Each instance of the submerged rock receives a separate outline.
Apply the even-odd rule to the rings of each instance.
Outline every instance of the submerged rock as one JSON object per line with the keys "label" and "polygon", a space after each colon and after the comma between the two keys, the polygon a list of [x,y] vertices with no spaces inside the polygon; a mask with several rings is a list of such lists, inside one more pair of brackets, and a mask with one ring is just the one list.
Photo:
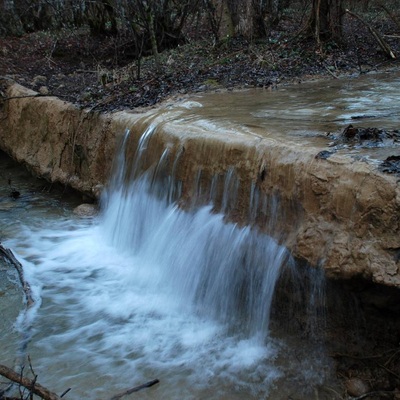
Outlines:
{"label": "submerged rock", "polygon": [[80,217],[85,218],[93,217],[97,215],[98,213],[98,209],[96,205],[94,204],[89,204],[85,203],[76,207],[73,211],[74,214]]}

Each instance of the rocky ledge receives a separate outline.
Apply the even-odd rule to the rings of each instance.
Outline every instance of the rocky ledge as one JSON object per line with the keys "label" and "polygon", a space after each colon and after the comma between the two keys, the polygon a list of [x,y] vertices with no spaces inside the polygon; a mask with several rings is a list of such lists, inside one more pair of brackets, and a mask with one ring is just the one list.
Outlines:
{"label": "rocky ledge", "polygon": [[102,187],[107,181],[111,169],[117,140],[129,128],[137,140],[150,121],[158,126],[154,149],[148,154],[156,162],[167,145],[173,154],[181,154],[176,177],[183,183],[183,199],[191,197],[197,171],[201,170],[204,178],[226,173],[234,166],[240,184],[236,209],[230,211],[230,217],[243,224],[247,223],[250,204],[249,187],[256,187],[259,194],[267,199],[279,199],[278,211],[274,218],[279,223],[274,226],[257,214],[252,222],[287,245],[294,255],[314,265],[322,266],[329,277],[344,279],[359,277],[389,286],[400,286],[400,187],[397,174],[386,174],[373,164],[335,153],[323,158],[319,149],[311,146],[303,147],[267,138],[234,134],[230,131],[214,133],[205,127],[195,126],[188,128],[187,123],[176,122],[165,110],[155,109],[139,112],[122,112],[102,114],[80,109],[69,103],[30,90],[14,83],[7,85],[6,98],[0,110],[0,147],[18,161],[25,164],[35,173],[53,182],[61,182],[93,197],[98,197]]}

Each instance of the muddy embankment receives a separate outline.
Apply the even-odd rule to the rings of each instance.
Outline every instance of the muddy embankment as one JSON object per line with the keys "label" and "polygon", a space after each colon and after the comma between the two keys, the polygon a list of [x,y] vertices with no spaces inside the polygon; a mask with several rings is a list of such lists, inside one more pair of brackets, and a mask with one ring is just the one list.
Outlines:
{"label": "muddy embankment", "polygon": [[[132,132],[132,148],[136,147],[138,138],[151,123],[157,128],[146,158],[149,164],[157,162],[165,148],[169,148],[169,167],[182,184],[182,200],[191,199],[194,191],[216,176],[226,177],[219,183],[228,190],[226,176],[233,170],[239,184],[235,205],[228,210],[232,218],[243,224],[250,220],[286,244],[296,256],[314,265],[322,265],[329,277],[346,279],[360,277],[373,282],[395,287],[400,285],[400,187],[397,176],[380,173],[375,165],[343,155],[333,155],[327,159],[316,157],[320,149],[284,143],[268,138],[240,135],[227,131],[210,132],[203,127],[174,122],[174,113],[163,110],[149,110],[145,112],[105,114],[80,110],[70,104],[53,97],[31,97],[37,94],[16,84],[10,84],[6,94],[9,99],[2,103],[0,121],[0,147],[18,161],[26,165],[35,173],[53,182],[60,182],[96,198],[101,188],[107,181],[110,172],[118,138],[128,129]],[[275,206],[263,207],[267,203]]]}

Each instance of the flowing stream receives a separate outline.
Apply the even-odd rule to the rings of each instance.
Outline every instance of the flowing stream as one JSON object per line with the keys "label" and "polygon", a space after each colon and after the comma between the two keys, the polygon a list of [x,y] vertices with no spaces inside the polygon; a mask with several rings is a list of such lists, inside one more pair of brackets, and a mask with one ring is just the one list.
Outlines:
{"label": "flowing stream", "polygon": [[[113,176],[103,196],[101,213],[95,218],[78,218],[71,210],[80,203],[76,197],[65,198],[60,191],[42,191],[42,182],[33,179],[2,154],[0,158],[1,166],[0,237],[4,245],[11,248],[22,262],[36,301],[35,306],[25,314],[15,274],[2,265],[0,293],[2,364],[13,365],[23,336],[39,382],[60,394],[67,388],[72,388],[65,398],[106,399],[124,389],[158,378],[159,384],[142,392],[140,397],[150,399],[287,399],[302,399],[324,386],[334,387],[333,369],[322,347],[301,335],[289,335],[281,323],[270,324],[275,290],[285,276],[290,276],[293,282],[300,281],[295,264],[287,250],[270,237],[249,226],[240,226],[225,219],[224,212],[235,194],[235,171],[231,168],[224,178],[222,202],[219,210],[213,203],[213,185],[209,189],[209,203],[182,209],[179,203],[180,187],[173,174],[163,175],[163,164],[168,155],[167,148],[158,163],[145,171],[140,161],[151,143],[152,129],[147,129],[140,138],[133,166],[125,159],[128,131],[116,157]],[[209,109],[205,99],[194,117],[187,116],[183,123],[203,124],[214,117],[215,123],[223,123],[227,117],[258,134],[267,124],[271,136],[279,127],[278,108],[281,117],[294,121],[291,127],[313,135],[308,122],[301,115],[321,117],[336,129],[375,104],[375,95],[362,93],[367,87],[360,87],[359,104],[355,102],[338,116],[329,114],[337,107],[332,99],[330,107],[303,97],[312,96],[294,89],[289,96],[303,96],[296,109],[286,110],[286,93],[280,93],[268,107],[259,108],[250,95],[243,94],[253,110],[251,122],[243,123],[247,116],[239,115],[239,123],[229,111],[236,94],[227,96],[225,104],[216,111],[212,105],[219,101],[221,94],[210,95]],[[323,296],[324,277],[314,270],[306,303],[310,313]],[[394,95],[391,84],[381,90],[387,94],[385,110],[378,108],[372,114],[387,118],[387,107]],[[10,178],[22,195],[17,201],[7,197],[11,187],[6,181]],[[332,392],[320,393],[319,398],[332,398]],[[274,316],[281,313],[278,303]]]}
{"label": "flowing stream", "polygon": [[[214,211],[211,204],[182,211],[173,198],[178,189],[168,180],[154,179],[154,169],[139,175],[135,180],[125,183],[126,175],[135,175],[136,171],[126,171],[123,142],[109,188],[104,195],[102,214],[93,219],[79,219],[70,212],[77,201],[63,202],[36,187],[22,187],[17,179],[13,184],[31,193],[20,199],[3,201],[3,211],[13,210],[13,216],[3,228],[2,237],[23,262],[26,278],[32,286],[37,304],[25,314],[19,298],[21,312],[15,323],[10,325],[10,315],[4,330],[8,339],[2,361],[12,366],[19,340],[29,341],[27,351],[42,384],[59,393],[72,386],[69,398],[108,398],[125,388],[157,378],[161,383],[143,393],[144,398],[225,399],[266,397],[283,376],[291,375],[293,386],[285,384],[282,393],[301,392],[305,381],[312,386],[326,381],[330,373],[324,358],[304,342],[297,354],[299,359],[289,363],[292,353],[284,339],[270,334],[269,321],[274,288],[282,271],[293,269],[293,262],[286,249],[267,236],[249,227],[240,227],[224,220],[224,215]],[[138,161],[149,142],[144,133],[136,157]],[[302,372],[300,364],[310,364]],[[136,162],[132,168],[139,168],[141,162]]]}

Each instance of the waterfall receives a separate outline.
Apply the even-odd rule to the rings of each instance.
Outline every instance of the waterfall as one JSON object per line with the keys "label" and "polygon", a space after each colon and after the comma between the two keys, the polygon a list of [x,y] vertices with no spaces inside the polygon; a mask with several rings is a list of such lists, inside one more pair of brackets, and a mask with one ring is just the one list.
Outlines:
{"label": "waterfall", "polygon": [[[174,148],[171,144],[155,149],[158,128],[150,123],[132,150],[134,139],[128,130],[121,140],[108,188],[104,191],[101,216],[92,220],[80,220],[69,217],[61,218],[58,206],[44,218],[40,206],[38,217],[32,216],[7,244],[22,258],[25,272],[40,303],[32,323],[32,339],[29,345],[29,353],[42,383],[61,393],[68,387],[73,387],[75,396],[88,399],[109,398],[126,387],[128,382],[139,384],[155,378],[160,379],[161,385],[150,390],[149,398],[222,399],[265,398],[277,380],[287,373],[301,377],[301,371],[308,372],[307,357],[290,358],[282,340],[272,336],[270,317],[278,280],[293,274],[293,262],[286,248],[256,228],[257,212],[266,220],[280,207],[276,198],[262,196],[256,184],[248,185],[249,225],[238,225],[229,216],[239,204],[237,197],[243,190],[235,165],[206,178],[201,168],[194,172],[193,187],[188,192],[178,177],[185,147]],[[279,312],[290,317],[290,308],[282,309],[274,306],[274,320]],[[318,365],[313,373],[319,383],[322,368]],[[155,153],[159,154],[158,161],[151,163]],[[189,192],[193,198],[181,200]],[[272,218],[268,223],[271,227],[276,221]],[[287,298],[283,289],[279,296]],[[311,382],[309,373],[304,379]]]}
{"label": "waterfall", "polygon": [[[165,149],[157,164],[147,171],[140,171],[141,163],[155,129],[151,127],[144,132],[139,141],[132,170],[128,171],[125,157],[128,132],[122,142],[110,186],[105,196],[103,222],[104,233],[112,244],[121,252],[147,260],[154,270],[139,272],[151,277],[150,285],[176,299],[185,308],[189,307],[200,315],[206,315],[232,327],[237,326],[245,334],[264,340],[268,333],[269,316],[275,286],[282,268],[291,260],[287,250],[270,237],[249,226],[241,227],[234,223],[225,221],[224,214],[235,203],[238,184],[233,167],[229,168],[224,178],[221,213],[214,212],[212,203],[192,208],[184,211],[179,208],[178,201],[170,194],[176,192],[177,183],[174,176],[164,179],[158,179],[162,174],[164,164],[169,152]],[[194,193],[199,195],[200,170]],[[210,191],[215,187],[215,179],[212,179]],[[126,175],[135,179],[126,180]],[[209,198],[216,197],[211,192]],[[196,204],[196,198],[191,203]]]}

